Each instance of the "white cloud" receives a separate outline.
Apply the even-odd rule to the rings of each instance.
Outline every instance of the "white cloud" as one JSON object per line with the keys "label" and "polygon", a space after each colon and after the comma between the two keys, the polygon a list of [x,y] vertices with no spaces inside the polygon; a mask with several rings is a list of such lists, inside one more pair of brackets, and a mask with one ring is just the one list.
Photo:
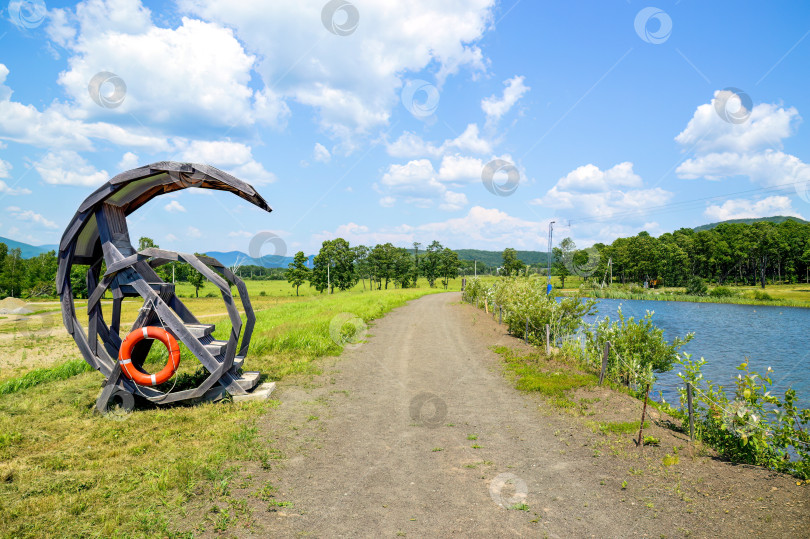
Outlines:
{"label": "white cloud", "polygon": [[[0,180],[0,194],[9,195],[24,195],[31,194],[30,190],[26,188],[15,188],[10,186],[4,181]],[[0,178],[9,178],[12,165],[4,160],[0,159]],[[0,145],[0,149],[4,146]]]}
{"label": "white cloud", "polygon": [[16,188],[8,186],[4,181],[0,180],[0,194],[8,195],[12,196],[21,195],[27,195],[32,193],[30,189],[24,188]]}
{"label": "white cloud", "polygon": [[186,236],[193,239],[198,238],[202,236],[202,234],[200,230],[192,226],[188,226],[186,230]]}
{"label": "white cloud", "polygon": [[313,153],[314,157],[313,157],[316,162],[327,163],[331,160],[331,155],[328,149],[320,143],[316,143],[314,149]]}
{"label": "white cloud", "polygon": [[212,141],[196,140],[186,143],[179,157],[182,161],[212,165],[225,171],[250,184],[261,185],[273,182],[277,179],[274,174],[266,170],[263,165],[254,159],[251,147],[241,143],[229,141]]}
{"label": "white cloud", "polygon": [[248,231],[243,230],[239,230],[237,231],[232,231],[228,233],[229,237],[250,238],[254,236],[255,234]]}
{"label": "white cloud", "polygon": [[439,208],[446,211],[453,211],[460,210],[468,204],[468,200],[465,194],[450,191],[446,191],[443,196],[443,202],[440,204]]}
{"label": "white cloud", "polygon": [[478,154],[486,154],[491,152],[493,146],[491,142],[480,137],[480,132],[477,124],[471,123],[466,127],[464,132],[454,139],[448,139],[438,146],[425,141],[417,135],[407,131],[401,134],[399,138],[392,143],[387,144],[386,149],[388,154],[394,157],[430,157],[437,158],[450,151],[460,151]]}
{"label": "white cloud", "polygon": [[711,180],[718,180],[724,178],[745,175],[753,181],[763,185],[770,186],[810,181],[810,166],[794,156],[775,150],[766,150],[758,153],[744,154],[730,152],[718,153],[713,153],[684,161],[676,170],[679,177],[685,179],[694,179],[702,177]]}
{"label": "white cloud", "polygon": [[699,106],[684,131],[676,137],[676,141],[685,146],[695,147],[695,157],[686,160],[677,167],[676,174],[683,179],[705,178],[712,181],[738,176],[745,176],[754,182],[768,187],[794,183],[798,191],[805,188],[810,179],[810,166],[797,157],[780,151],[784,139],[793,135],[797,124],[801,119],[796,109],[780,107],[774,104],[761,104],[753,106],[750,117],[742,123],[734,124],[722,120],[714,108],[714,104],[721,92],[716,92],[712,103]]}
{"label": "white cloud", "polygon": [[439,170],[438,179],[444,182],[467,183],[480,182],[485,163],[481,159],[462,156],[457,154],[445,156],[442,160]]}
{"label": "white cloud", "polygon": [[164,210],[168,212],[174,212],[181,213],[179,212],[185,213],[186,209],[176,200],[172,200],[164,206]]}
{"label": "white cloud", "polygon": [[121,161],[117,165],[120,170],[124,171],[132,169],[137,167],[139,163],[139,157],[132,152],[126,152],[122,157]]}
{"label": "white cloud", "polygon": [[451,3],[416,0],[412,2],[382,1],[359,4],[360,21],[356,31],[347,37],[331,34],[320,22],[324,2],[302,2],[276,3],[268,10],[266,2],[257,0],[226,4],[212,0],[182,0],[179,7],[187,12],[235,30],[237,36],[259,59],[256,68],[267,87],[272,86],[279,96],[318,109],[320,126],[328,133],[341,138],[367,132],[388,122],[392,108],[398,106],[398,93],[402,85],[401,76],[407,72],[418,72],[429,66],[437,65],[439,85],[445,77],[465,66],[477,71],[485,70],[485,61],[476,43],[491,23],[494,0],[467,0]]}
{"label": "white cloud", "polygon": [[625,162],[603,171],[591,164],[579,167],[558,181],[545,195],[530,202],[532,204],[567,210],[573,216],[580,216],[600,218],[609,218],[619,213],[630,212],[627,218],[631,219],[633,214],[643,215],[647,208],[664,204],[670,200],[673,193],[660,188],[645,189],[641,178],[634,173],[632,163]]}
{"label": "white cloud", "polygon": [[545,249],[545,238],[547,234],[548,220],[538,221],[531,221],[512,216],[502,210],[473,206],[465,216],[414,226],[405,224],[371,231],[369,227],[352,222],[340,226],[333,232],[325,231],[319,234],[313,235],[313,241],[317,246],[325,239],[342,237],[353,244],[373,245],[379,243],[390,242],[398,246],[408,246],[415,241],[425,243],[436,239],[445,246],[453,248],[488,248],[500,250],[507,246],[523,249]]}
{"label": "white cloud", "polygon": [[57,185],[92,186],[97,186],[107,181],[110,177],[105,170],[99,171],[84,158],[74,151],[70,150],[62,150],[48,153],[41,159],[32,165],[46,183]]}
{"label": "white cloud", "polygon": [[40,214],[35,212],[32,210],[24,210],[15,206],[10,206],[5,209],[13,218],[19,221],[23,221],[38,224],[50,229],[55,229],[59,226],[54,222],[49,220]]}
{"label": "white cloud", "polygon": [[26,144],[53,149],[61,149],[88,150],[93,148],[92,139],[106,140],[118,145],[166,151],[170,146],[166,139],[152,134],[140,127],[125,129],[119,126],[104,122],[87,122],[75,117],[76,111],[56,101],[42,111],[33,106],[11,100],[12,90],[4,84],[10,70],[4,65],[0,63],[0,138]]}
{"label": "white cloud", "polygon": [[491,126],[497,123],[516,103],[530,88],[524,84],[524,76],[516,76],[503,82],[505,87],[502,97],[498,98],[495,94],[481,101],[481,107],[487,118],[487,125]]}
{"label": "white cloud", "polygon": [[780,148],[783,140],[794,133],[796,124],[801,120],[797,110],[793,107],[785,108],[772,104],[759,104],[753,107],[750,116],[745,122],[736,124],[723,120],[715,109],[714,104],[719,92],[715,92],[715,97],[711,103],[698,106],[692,118],[685,129],[674,138],[683,147],[694,148],[698,153],[717,152],[748,152],[761,150],[767,148]]}
{"label": "white cloud", "polygon": [[722,221],[731,219],[754,218],[767,217],[776,215],[780,215],[802,217],[792,206],[792,202],[790,198],[785,196],[771,196],[758,200],[736,199],[731,199],[726,201],[720,205],[711,205],[706,208],[704,215],[714,221]]}
{"label": "white cloud", "polygon": [[396,199],[394,197],[390,196],[384,196],[379,200],[379,204],[383,207],[393,207],[395,203]]}
{"label": "white cloud", "polygon": [[[68,69],[60,74],[59,81],[73,100],[87,116],[131,114],[151,125],[193,119],[216,125],[251,125],[256,119],[279,123],[288,112],[269,89],[257,94],[248,86],[256,57],[248,54],[230,29],[218,24],[184,17],[177,28],[158,27],[153,23],[151,13],[139,0],[87,0],[78,4],[74,10],[53,10],[58,13],[48,30],[51,39],[69,52]],[[126,83],[126,95],[121,105],[113,110],[106,110],[95,103],[88,93],[88,82],[101,70],[99,66],[121,78]]]}
{"label": "white cloud", "polygon": [[10,170],[13,168],[11,164],[1,159],[0,160],[0,178],[10,178]]}

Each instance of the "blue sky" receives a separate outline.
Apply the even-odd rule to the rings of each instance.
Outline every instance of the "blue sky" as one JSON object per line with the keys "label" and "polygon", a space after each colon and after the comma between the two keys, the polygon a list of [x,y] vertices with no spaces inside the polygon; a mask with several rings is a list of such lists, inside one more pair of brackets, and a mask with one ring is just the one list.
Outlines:
{"label": "blue sky", "polygon": [[[354,244],[440,242],[454,248],[545,250],[548,221],[555,220],[556,238],[571,236],[580,247],[645,230],[655,234],[723,219],[785,214],[810,218],[810,136],[801,116],[810,114],[810,6],[793,2],[557,2],[469,0],[448,2],[412,1],[257,2],[94,0],[77,3],[13,1],[3,8],[0,30],[0,235],[36,245],[56,243],[80,202],[100,184],[121,171],[165,159],[212,164],[255,186],[275,210],[268,215],[225,193],[190,190],[156,199],[130,217],[132,235],[153,237],[161,247],[182,251],[247,250],[252,236],[269,230],[283,238],[289,251],[315,252],[323,240],[341,236]],[[493,188],[488,191],[481,176],[494,160]],[[91,95],[93,78],[102,81],[100,95]]]}

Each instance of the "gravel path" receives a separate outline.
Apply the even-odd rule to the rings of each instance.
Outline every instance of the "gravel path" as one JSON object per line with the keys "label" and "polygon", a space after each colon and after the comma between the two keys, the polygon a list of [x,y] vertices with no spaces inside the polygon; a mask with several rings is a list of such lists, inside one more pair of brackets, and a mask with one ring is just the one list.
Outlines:
{"label": "gravel path", "polygon": [[[717,517],[700,518],[676,503],[668,511],[658,496],[656,510],[644,502],[644,495],[632,495],[619,485],[630,464],[617,459],[595,457],[581,426],[571,418],[548,410],[543,400],[517,392],[501,374],[499,358],[488,348],[499,340],[514,346],[515,339],[494,331],[483,313],[461,304],[459,293],[428,295],[388,314],[370,328],[367,342],[323,362],[324,373],[313,382],[282,385],[276,396],[283,404],[263,420],[260,428],[285,455],[270,471],[254,470],[256,476],[274,485],[270,509],[255,496],[248,497],[254,509],[254,526],[239,533],[256,536],[375,537],[477,536],[590,537],[747,535],[745,529],[731,530]],[[666,491],[663,503],[672,495]]]}

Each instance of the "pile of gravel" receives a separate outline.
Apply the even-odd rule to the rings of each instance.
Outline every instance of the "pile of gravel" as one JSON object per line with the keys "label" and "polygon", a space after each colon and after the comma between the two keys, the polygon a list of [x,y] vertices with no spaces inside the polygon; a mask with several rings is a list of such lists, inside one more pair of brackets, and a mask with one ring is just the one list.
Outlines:
{"label": "pile of gravel", "polygon": [[25,307],[27,303],[17,298],[8,297],[0,301],[0,314],[29,314],[35,311]]}

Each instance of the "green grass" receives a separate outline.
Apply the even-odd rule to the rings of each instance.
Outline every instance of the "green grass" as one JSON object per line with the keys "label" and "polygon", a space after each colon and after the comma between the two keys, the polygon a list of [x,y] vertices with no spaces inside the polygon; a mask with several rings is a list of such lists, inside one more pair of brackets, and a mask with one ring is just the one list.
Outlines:
{"label": "green grass", "polygon": [[0,395],[6,395],[30,388],[43,383],[63,380],[77,375],[81,373],[93,371],[93,368],[83,360],[78,359],[69,361],[53,367],[39,368],[33,370],[20,377],[4,381],[0,386]]}
{"label": "green grass", "polygon": [[[71,362],[22,374],[2,384],[10,388],[0,399],[0,537],[81,536],[168,536],[218,533],[249,523],[249,511],[230,495],[232,481],[249,481],[240,474],[241,462],[253,462],[265,468],[274,466],[279,453],[257,428],[257,420],[279,403],[271,401],[240,404],[206,403],[190,406],[159,407],[143,406],[117,421],[94,414],[94,405],[101,388],[102,376],[95,372],[82,372],[81,362]],[[343,348],[330,338],[329,322],[342,312],[368,322],[414,298],[441,290],[421,289],[346,292],[290,299],[264,297],[264,310],[257,313],[257,325],[245,369],[262,371],[269,379],[279,379],[294,373],[317,373],[317,357],[339,354]],[[182,346],[181,375],[192,381],[200,364]],[[212,299],[185,300],[192,310],[201,305],[217,313],[225,310]],[[227,319],[205,318],[217,324],[216,336],[224,337],[229,330]],[[149,365],[165,363],[165,350],[154,346]],[[75,355],[76,349],[72,341],[62,341],[66,354]],[[53,346],[53,341],[44,339],[32,346]]]}
{"label": "green grass", "polygon": [[493,350],[500,355],[505,363],[505,368],[514,380],[516,388],[528,392],[538,392],[547,397],[552,404],[561,408],[569,408],[577,405],[569,397],[570,391],[585,387],[593,387],[598,383],[598,379],[594,374],[577,372],[568,365],[564,365],[539,353],[534,353],[527,355],[521,355],[506,347],[497,347]]}
{"label": "green grass", "polygon": [[[640,421],[630,421],[628,422],[608,422],[598,423],[597,426],[598,430],[604,434],[610,433],[615,434],[621,434],[638,433],[640,426]],[[644,428],[649,428],[649,423],[645,421]]]}

